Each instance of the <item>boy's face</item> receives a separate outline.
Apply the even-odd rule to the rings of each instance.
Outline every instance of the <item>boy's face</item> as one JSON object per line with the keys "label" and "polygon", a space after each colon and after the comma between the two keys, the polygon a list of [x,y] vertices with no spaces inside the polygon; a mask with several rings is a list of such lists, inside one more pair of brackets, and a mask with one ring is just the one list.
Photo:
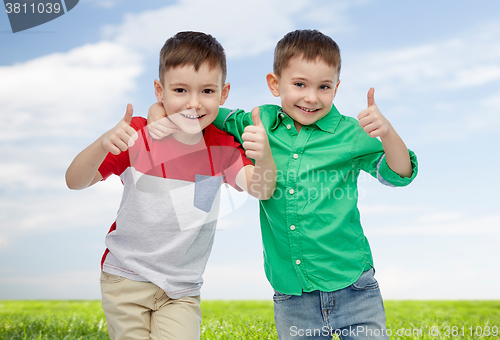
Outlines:
{"label": "boy's face", "polygon": [[197,72],[193,65],[183,65],[176,67],[170,68],[165,72],[164,79],[164,84],[155,79],[155,93],[158,101],[163,101],[165,110],[169,119],[173,122],[181,129],[181,133],[185,133],[191,135],[198,134],[205,128],[214,121],[218,113],[219,105],[223,104],[227,98],[230,88],[229,84],[222,84],[222,72],[219,67],[213,68],[213,70],[207,62],[201,65]]}
{"label": "boy's face", "polygon": [[303,126],[312,124],[328,114],[332,107],[332,103],[337,91],[340,81],[337,74],[336,68],[328,65],[323,60],[319,58],[314,61],[307,61],[300,56],[290,59],[288,67],[283,70],[280,77],[276,76],[273,72],[267,75],[268,86],[275,97],[281,97],[281,105],[284,111],[295,121],[295,125],[298,130]]}

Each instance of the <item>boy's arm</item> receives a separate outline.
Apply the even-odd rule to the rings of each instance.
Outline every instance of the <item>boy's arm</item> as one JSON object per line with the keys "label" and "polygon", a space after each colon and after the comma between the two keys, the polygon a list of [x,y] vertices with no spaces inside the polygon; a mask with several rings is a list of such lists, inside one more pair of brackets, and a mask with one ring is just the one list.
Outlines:
{"label": "boy's arm", "polygon": [[136,132],[130,125],[133,113],[132,105],[128,104],[126,113],[123,119],[113,128],[105,133],[89,146],[77,155],[66,171],[66,180],[67,186],[71,189],[84,189],[98,182],[102,177],[98,170],[104,160],[109,152],[115,155],[127,150],[129,146],[132,146],[137,136]]}
{"label": "boy's arm", "polygon": [[374,88],[371,88],[368,93],[368,108],[360,112],[358,116],[360,126],[373,138],[380,137],[383,147],[387,164],[390,168],[400,176],[404,178],[411,177],[413,172],[412,165],[410,158],[410,154],[406,146],[395,130],[386,118],[381,113],[374,101]]}
{"label": "boy's arm", "polygon": [[229,133],[232,135],[243,145],[244,141],[242,137],[247,127],[253,124],[252,112],[246,112],[240,109],[232,110],[225,108],[220,108],[217,116],[212,124],[221,130]]}
{"label": "boy's arm", "polygon": [[267,200],[273,195],[276,185],[276,178],[277,172],[275,163],[273,159],[266,131],[260,119],[259,108],[255,107],[251,115],[254,125],[250,125],[245,128],[242,137],[243,142],[242,146],[246,151],[246,156],[255,160],[255,166],[245,166],[238,174],[236,178],[236,184],[253,196],[262,200]]}

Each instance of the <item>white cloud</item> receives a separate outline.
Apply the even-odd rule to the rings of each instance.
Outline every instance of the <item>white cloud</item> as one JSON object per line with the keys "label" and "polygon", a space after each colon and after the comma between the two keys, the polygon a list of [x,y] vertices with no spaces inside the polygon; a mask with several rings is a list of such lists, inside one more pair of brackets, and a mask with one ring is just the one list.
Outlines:
{"label": "white cloud", "polygon": [[49,233],[77,228],[95,228],[104,227],[103,235],[113,222],[119,205],[123,185],[117,177],[111,177],[103,184],[94,186],[83,191],[57,190],[44,189],[30,190],[23,189],[18,192],[14,190],[10,191],[10,195],[6,195],[0,198],[0,213],[2,220],[0,227],[0,240],[5,248],[16,246],[17,242],[27,235],[34,235],[44,233]]}
{"label": "white cloud", "polygon": [[[380,284],[380,288],[384,299],[415,299],[438,300],[448,300],[465,299],[469,300],[482,299],[499,299],[500,297],[497,287],[500,280],[498,273],[490,268],[479,268],[472,263],[462,263],[458,267],[450,266],[443,268],[428,268],[390,265],[385,267],[381,266],[377,268],[376,277]],[[477,289],[477,279],[479,276],[482,282],[481,289]]]}
{"label": "white cloud", "polygon": [[[160,48],[167,39],[179,31],[189,30],[206,32],[214,36],[224,47],[229,58],[238,57],[253,56],[267,50],[273,50],[277,42],[286,33],[294,29],[295,20],[311,18],[316,19],[315,24],[321,23],[327,25],[329,30],[342,30],[347,20],[344,12],[354,4],[347,1],[338,1],[333,5],[325,2],[325,6],[315,6],[314,1],[292,0],[277,0],[235,1],[227,0],[219,1],[215,8],[213,3],[201,0],[181,0],[174,5],[137,14],[130,14],[125,17],[124,23],[118,26],[109,26],[104,29],[104,35],[126,46],[131,46],[148,54],[158,54]],[[365,3],[359,1],[354,3]]]}
{"label": "white cloud", "polygon": [[43,136],[73,136],[87,132],[89,128],[120,109],[119,113],[125,110],[122,103],[126,101],[126,94],[134,89],[134,80],[142,71],[141,61],[137,54],[125,47],[111,42],[101,42],[76,48],[66,53],[56,53],[14,65],[0,68],[0,94],[0,118],[3,124],[0,140],[34,139]]}
{"label": "white cloud", "polygon": [[426,113],[426,120],[416,129],[420,137],[418,141],[420,143],[430,144],[443,141],[458,141],[478,138],[476,137],[486,134],[491,134],[492,142],[490,145],[482,146],[480,151],[484,151],[488,149],[493,145],[499,145],[500,139],[496,133],[496,128],[500,123],[499,105],[500,103],[500,86],[493,83],[487,91],[495,93],[492,95],[481,95],[475,94],[464,97],[458,91],[456,95],[457,100],[452,100],[445,103],[438,102],[429,106],[429,110]]}
{"label": "white cloud", "polygon": [[366,93],[371,86],[376,88],[375,97],[376,103],[383,102],[382,111],[390,120],[405,117],[405,123],[415,123],[411,131],[413,135],[412,141],[421,144],[428,144],[443,141],[453,141],[467,139],[482,133],[493,133],[500,122],[498,111],[498,98],[500,91],[500,24],[494,23],[481,25],[445,40],[406,47],[386,50],[362,51],[344,62],[341,87],[335,103],[349,115],[354,116],[366,107]]}
{"label": "white cloud", "polygon": [[71,271],[51,273],[47,272],[42,275],[22,275],[9,273],[0,276],[0,285],[2,288],[0,291],[0,299],[39,299],[42,291],[45,299],[73,299],[76,297],[79,299],[96,299],[100,298],[99,285],[99,280],[100,270],[94,271]]}
{"label": "white cloud", "polygon": [[418,221],[402,225],[379,228],[371,231],[371,235],[439,235],[447,236],[458,235],[500,235],[500,215],[494,215],[484,216],[472,219],[459,218],[462,214],[445,212],[424,216]]}
{"label": "white cloud", "polygon": [[353,7],[359,7],[367,5],[373,2],[373,0],[356,0],[344,1],[316,0],[309,3],[305,11],[302,11],[297,19],[302,23],[306,23],[312,29],[317,29],[324,33],[333,37],[336,34],[340,32],[348,32],[356,30],[360,26],[359,23],[352,21],[350,17],[345,13]]}
{"label": "white cloud", "polygon": [[264,269],[260,262],[240,263],[236,265],[208,264],[204,276],[204,284],[202,290],[202,299],[270,299],[273,294],[272,288],[265,276]]}
{"label": "white cloud", "polygon": [[47,186],[56,188],[62,186],[63,182],[54,178],[46,178],[42,175],[32,166],[25,162],[18,162],[7,161],[2,163],[2,167],[0,169],[0,186],[6,187],[22,183],[25,189],[34,189]]}
{"label": "white cloud", "polygon": [[[497,90],[499,91],[495,94],[484,98],[479,101],[478,106],[478,110],[480,114],[480,118],[476,115],[467,115],[465,125],[464,123],[465,128],[469,131],[477,131],[492,130],[496,128],[500,122],[500,89]],[[500,142],[500,139],[497,135],[497,146]]]}
{"label": "white cloud", "polygon": [[383,214],[406,214],[410,213],[419,212],[426,210],[427,208],[423,206],[409,205],[385,205],[381,204],[373,205],[366,205],[358,204],[358,208],[362,216],[366,215]]}
{"label": "white cloud", "polygon": [[59,274],[55,276],[16,276],[4,277],[0,278],[0,283],[21,284],[50,285],[61,287],[77,283],[86,284],[91,284],[96,282],[95,277],[99,277],[99,271],[95,271],[89,272],[85,271],[83,272],[67,272]]}
{"label": "white cloud", "polygon": [[[420,93],[467,88],[483,85],[500,80],[500,67],[498,63],[500,56],[500,25],[492,26],[488,24],[458,38],[454,38],[444,41],[400,49],[380,51],[365,52],[346,65],[350,77],[354,77],[359,80],[358,86],[363,83],[365,88],[376,84],[384,97],[395,95],[402,89],[410,88],[415,92]],[[488,30],[490,34],[484,35],[483,30]]]}
{"label": "white cloud", "polygon": [[425,223],[439,223],[451,221],[456,220],[464,216],[463,215],[462,213],[449,211],[443,211],[445,212],[441,212],[430,214],[425,215],[420,217],[418,221]]}
{"label": "white cloud", "polygon": [[[2,218],[0,237],[3,246],[12,247],[25,235],[84,226],[95,223],[97,218],[115,212],[120,194],[109,190],[110,186],[88,192],[75,199],[66,187],[64,181],[64,171],[77,152],[74,147],[77,136],[87,137],[89,145],[96,129],[101,134],[104,126],[112,127],[121,117],[128,94],[135,87],[135,79],[142,71],[141,58],[131,50],[112,42],[101,42],[76,48],[64,53],[55,53],[10,66],[0,67],[0,116],[3,126],[0,136],[3,145],[0,155],[0,185],[3,189],[0,207]],[[89,202],[100,202],[93,212],[89,213]],[[112,216],[106,220],[112,222]]]}

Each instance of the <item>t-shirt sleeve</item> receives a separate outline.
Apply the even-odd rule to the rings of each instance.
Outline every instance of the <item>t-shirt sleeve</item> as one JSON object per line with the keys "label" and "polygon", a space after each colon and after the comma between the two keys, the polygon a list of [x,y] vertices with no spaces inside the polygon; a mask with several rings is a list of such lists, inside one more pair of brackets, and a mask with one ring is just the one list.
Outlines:
{"label": "t-shirt sleeve", "polygon": [[[110,175],[114,174],[120,176],[130,165],[130,156],[128,150],[120,153],[121,154],[115,155],[109,152],[101,164],[98,170],[102,177],[104,182]],[[146,122],[145,118],[141,117],[133,117],[130,126],[137,131],[141,130],[145,126]]]}
{"label": "t-shirt sleeve", "polygon": [[245,127],[253,124],[252,121],[251,112],[246,112],[240,109],[232,110],[225,108],[220,108],[217,116],[213,123],[217,128],[230,134],[234,136],[237,141],[241,144],[243,143],[241,136],[243,134]]}
{"label": "t-shirt sleeve", "polygon": [[102,177],[103,177],[103,181],[107,179],[110,175],[114,174],[120,176],[130,164],[129,156],[127,151],[119,153],[121,154],[115,155],[111,153],[108,153],[105,159],[101,164],[98,170]]}
{"label": "t-shirt sleeve", "polygon": [[233,136],[226,134],[222,137],[220,134],[218,138],[225,141],[219,145],[210,146],[210,150],[213,159],[220,159],[217,164],[216,174],[224,176],[224,182],[229,184],[237,190],[241,191],[239,187],[236,184],[236,178],[240,170],[249,165],[253,165],[252,161],[246,157],[244,150],[239,143],[234,140]]}
{"label": "t-shirt sleeve", "polygon": [[236,178],[239,172],[243,168],[248,165],[253,165],[252,161],[246,157],[245,152],[241,145],[235,141],[232,147],[234,151],[233,152],[229,160],[228,168],[225,171],[224,181],[239,191],[243,191],[236,185]]}
{"label": "t-shirt sleeve", "polygon": [[386,162],[385,155],[381,141],[379,139],[370,137],[361,127],[356,127],[357,131],[357,136],[353,151],[353,158],[355,167],[368,173],[379,180],[383,184],[390,186],[405,186],[411,183],[418,173],[418,163],[415,153],[408,149],[412,168],[412,175],[409,177],[403,177],[391,169]]}

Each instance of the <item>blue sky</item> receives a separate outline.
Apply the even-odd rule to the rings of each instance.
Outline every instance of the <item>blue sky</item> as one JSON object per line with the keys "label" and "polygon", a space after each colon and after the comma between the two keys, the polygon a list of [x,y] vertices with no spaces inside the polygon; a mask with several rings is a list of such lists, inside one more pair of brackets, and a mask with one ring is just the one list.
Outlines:
{"label": "blue sky", "polygon": [[[157,77],[157,55],[164,41],[180,30],[200,30],[214,35],[225,47],[228,58],[228,78],[232,88],[226,107],[248,109],[264,103],[279,103],[266,88],[265,75],[272,70],[273,45],[286,33],[299,28],[316,28],[331,36],[340,45],[343,59],[340,88],[334,102],[343,115],[355,116],[366,107],[366,92],[375,86],[375,101],[410,148],[416,152],[421,167],[418,177],[409,187],[396,189],[383,186],[368,176],[360,176],[360,207],[363,225],[371,245],[383,296],[387,299],[500,299],[499,247],[500,235],[499,186],[495,171],[499,168],[500,84],[500,3],[496,1],[421,1],[417,3],[376,0],[331,1],[291,0],[217,1],[184,0],[180,1],[83,0],[71,11],[52,22],[12,35],[5,11],[0,13],[0,144],[0,299],[100,299],[98,279],[105,235],[114,220],[121,197],[121,184],[117,177],[83,191],[71,191],[65,187],[64,174],[74,156],[122,118],[128,102],[133,104],[135,115],[145,116],[154,98],[153,81]],[[211,259],[206,269],[202,299],[271,299],[272,291],[264,276],[256,200],[238,194],[241,208],[221,218]]]}

